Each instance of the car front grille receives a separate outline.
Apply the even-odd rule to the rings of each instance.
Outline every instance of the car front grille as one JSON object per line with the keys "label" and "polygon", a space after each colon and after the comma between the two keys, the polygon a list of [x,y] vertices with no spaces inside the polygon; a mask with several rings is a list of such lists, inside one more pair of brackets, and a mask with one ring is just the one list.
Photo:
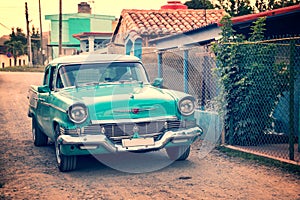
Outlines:
{"label": "car front grille", "polygon": [[106,124],[96,124],[90,125],[84,128],[83,134],[102,134],[101,131],[105,130],[105,134],[111,141],[115,142],[125,138],[131,138],[134,134],[135,131],[138,132],[139,136],[144,137],[154,137],[155,140],[159,140],[161,135],[167,130],[180,128],[182,125],[181,121],[177,120],[174,120],[170,121],[154,121],[150,122],[132,123],[128,123]]}
{"label": "car front grille", "polygon": [[159,140],[167,130],[176,130],[180,128],[184,128],[193,127],[197,125],[195,120],[190,121],[170,120],[169,121],[165,120],[161,120],[157,121],[141,122],[135,123],[120,123],[98,124],[94,124],[78,129],[66,129],[61,127],[60,131],[62,135],[63,134],[77,135],[81,134],[86,135],[98,135],[104,133],[109,140],[115,143],[121,143],[122,139],[131,138],[135,135],[136,131],[140,137],[153,137],[155,141]]}

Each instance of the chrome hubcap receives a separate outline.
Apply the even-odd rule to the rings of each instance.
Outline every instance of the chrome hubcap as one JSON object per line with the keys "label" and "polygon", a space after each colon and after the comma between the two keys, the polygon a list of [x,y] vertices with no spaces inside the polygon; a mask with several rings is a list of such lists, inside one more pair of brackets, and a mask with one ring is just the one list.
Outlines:
{"label": "chrome hubcap", "polygon": [[59,145],[57,141],[55,143],[56,159],[58,164],[62,163],[61,162],[60,145],[59,147]]}
{"label": "chrome hubcap", "polygon": [[36,131],[35,127],[32,127],[32,133],[33,141],[35,141],[35,137],[37,137],[35,135]]}

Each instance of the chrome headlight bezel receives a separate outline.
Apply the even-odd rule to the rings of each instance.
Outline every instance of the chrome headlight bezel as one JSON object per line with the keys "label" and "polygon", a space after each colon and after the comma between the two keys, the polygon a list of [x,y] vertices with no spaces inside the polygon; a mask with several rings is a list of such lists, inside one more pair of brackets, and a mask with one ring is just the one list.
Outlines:
{"label": "chrome headlight bezel", "polygon": [[68,116],[70,120],[71,121],[77,124],[83,123],[87,118],[88,116],[88,110],[85,104],[81,103],[76,103],[72,105],[68,108]]}
{"label": "chrome headlight bezel", "polygon": [[196,106],[195,103],[195,98],[191,96],[187,96],[182,98],[178,101],[178,109],[181,114],[185,116],[189,116],[193,114],[194,114]]}

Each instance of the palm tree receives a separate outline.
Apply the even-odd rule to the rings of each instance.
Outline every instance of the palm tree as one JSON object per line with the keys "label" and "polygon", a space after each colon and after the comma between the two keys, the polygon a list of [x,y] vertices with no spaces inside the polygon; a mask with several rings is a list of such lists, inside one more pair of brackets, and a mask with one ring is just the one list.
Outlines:
{"label": "palm tree", "polygon": [[14,66],[18,65],[17,64],[17,58],[27,53],[27,40],[24,33],[22,33],[22,29],[20,28],[16,28],[16,33],[14,28],[12,28],[12,32],[10,35],[10,40],[4,42],[4,44],[6,47],[6,52],[12,54],[14,59]]}
{"label": "palm tree", "polygon": [[6,51],[11,53],[13,55],[14,61],[14,66],[18,65],[17,64],[17,57],[24,55],[26,51],[26,45],[23,44],[22,41],[18,40],[7,40],[9,41],[5,41],[4,44],[7,48],[7,50]]}

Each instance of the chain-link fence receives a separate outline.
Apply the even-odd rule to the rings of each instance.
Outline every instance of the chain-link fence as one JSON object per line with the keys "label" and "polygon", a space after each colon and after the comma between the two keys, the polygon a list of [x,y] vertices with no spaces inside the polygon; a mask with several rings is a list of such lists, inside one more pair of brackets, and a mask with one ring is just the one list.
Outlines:
{"label": "chain-link fence", "polygon": [[[254,43],[227,44],[232,50],[231,54],[236,54],[234,63],[226,69],[220,69],[216,64],[216,60],[211,50],[206,47],[201,46],[182,49],[175,49],[158,52],[154,52],[143,54],[142,58],[151,80],[159,76],[164,79],[164,87],[189,93],[197,99],[198,109],[204,111],[221,111],[224,118],[223,138],[225,143],[248,151],[279,158],[300,161],[298,144],[299,136],[300,59],[300,41],[298,37],[293,38],[277,39]],[[159,64],[159,56],[161,56],[161,64]]]}
{"label": "chain-link fence", "polygon": [[235,66],[225,69],[222,77],[224,89],[224,99],[227,104],[223,104],[225,117],[224,115],[225,143],[233,145],[245,150],[269,156],[291,160],[300,161],[298,144],[299,136],[299,125],[300,57],[300,39],[295,37],[294,38],[276,39],[253,43],[229,44],[224,44],[230,46],[231,50],[236,53],[237,62],[233,62]]}
{"label": "chain-link fence", "polygon": [[[212,103],[217,95],[217,78],[213,69],[217,68],[215,62],[207,48],[201,47],[200,46],[187,49],[178,49],[168,50],[161,53],[162,57],[161,76],[164,82],[163,87],[179,91],[186,92],[194,96],[197,100],[197,104],[198,108],[204,110],[213,109],[214,104]],[[151,52],[142,55],[143,62],[150,78],[152,80],[158,76],[158,52]],[[185,51],[187,51],[187,63],[186,78],[184,75],[184,67]]]}

